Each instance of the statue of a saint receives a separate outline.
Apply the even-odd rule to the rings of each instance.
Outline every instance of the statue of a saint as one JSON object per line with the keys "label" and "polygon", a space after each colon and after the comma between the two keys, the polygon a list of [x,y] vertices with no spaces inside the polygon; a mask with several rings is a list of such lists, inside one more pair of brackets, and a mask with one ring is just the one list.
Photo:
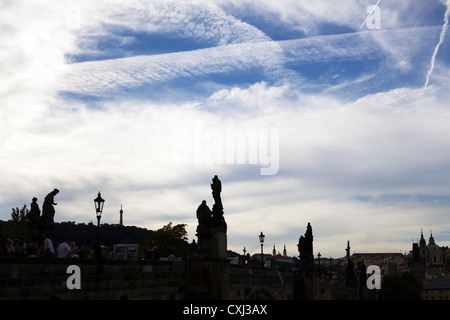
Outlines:
{"label": "statue of a saint", "polygon": [[38,199],[36,197],[32,197],[32,202],[30,206],[30,210],[28,213],[28,220],[30,224],[34,226],[37,225],[38,225],[40,217],[40,211],[39,206],[37,202]]}
{"label": "statue of a saint", "polygon": [[[313,239],[312,228],[309,222],[308,221],[307,227],[307,231],[306,229],[305,236],[306,238],[311,240],[312,241]],[[312,255],[312,252],[311,253]]]}
{"label": "statue of a saint", "polygon": [[207,205],[205,200],[203,200],[201,204],[199,206],[196,212],[197,217],[199,225],[205,226],[203,225],[209,225],[211,220],[212,214],[212,213],[210,209]]}
{"label": "statue of a saint", "polygon": [[198,225],[196,230],[198,239],[198,251],[197,253],[199,257],[209,257],[211,253],[211,225],[212,213],[210,209],[207,205],[204,199],[199,206],[196,213],[198,221]]}
{"label": "statue of a saint", "polygon": [[312,271],[314,268],[313,244],[313,240],[312,227],[308,221],[307,229],[304,236],[303,234],[299,239],[298,248],[300,261],[299,262],[300,266],[300,270],[305,271]]}
{"label": "statue of a saint", "polygon": [[54,198],[59,192],[60,191],[56,188],[52,191],[45,197],[43,205],[43,211],[42,216],[41,218],[44,223],[52,223],[54,222],[53,217],[54,219],[55,210],[53,206],[58,204],[54,202]]}
{"label": "statue of a saint", "polygon": [[212,194],[213,198],[215,202],[215,206],[216,206],[221,209],[223,208],[220,194],[222,190],[221,183],[221,182],[216,174],[212,180],[213,183],[211,184]]}
{"label": "statue of a saint", "polygon": [[304,235],[300,236],[298,245],[297,245],[299,253],[299,256],[302,262],[302,259],[306,258],[305,251],[306,253],[306,241]]}

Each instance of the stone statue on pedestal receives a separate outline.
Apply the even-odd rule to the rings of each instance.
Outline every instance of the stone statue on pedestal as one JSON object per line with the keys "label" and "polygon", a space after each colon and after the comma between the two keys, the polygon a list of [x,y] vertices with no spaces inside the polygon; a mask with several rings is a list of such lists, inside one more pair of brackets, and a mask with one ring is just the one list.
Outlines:
{"label": "stone statue on pedestal", "polygon": [[206,200],[203,200],[197,209],[196,214],[198,221],[198,225],[196,230],[197,244],[193,243],[187,258],[188,263],[186,264],[188,276],[187,286],[187,298],[190,300],[205,299],[222,300],[229,298],[229,288],[230,268],[229,266],[230,260],[227,259],[227,247],[226,224],[223,215],[223,208],[220,194],[222,189],[220,180],[216,175],[212,180],[211,187],[214,204],[212,210],[208,207]]}
{"label": "stone statue on pedestal", "polygon": [[309,272],[313,271],[314,267],[313,241],[312,227],[308,221],[307,229],[304,236],[301,236],[299,239],[298,247],[300,262],[300,270]]}
{"label": "stone statue on pedestal", "polygon": [[223,214],[223,207],[220,193],[222,189],[221,182],[216,174],[211,183],[212,194],[214,201],[213,210],[210,209],[204,199],[197,209],[196,214],[198,221],[197,231],[198,243],[198,257],[203,258],[226,258],[226,232],[227,226]]}
{"label": "stone statue on pedestal", "polygon": [[204,199],[197,209],[196,214],[198,221],[198,225],[196,230],[198,239],[198,257],[206,257],[210,256],[211,252],[211,233],[212,213],[210,209],[207,205]]}
{"label": "stone statue on pedestal", "polygon": [[54,190],[47,194],[48,195],[44,198],[44,202],[42,208],[42,214],[39,221],[40,232],[41,236],[45,233],[52,235],[55,227],[54,219],[55,211],[54,205],[58,204],[54,201],[54,197],[59,193],[59,190],[55,188]]}
{"label": "stone statue on pedestal", "polygon": [[217,175],[215,175],[212,180],[211,188],[212,190],[212,195],[215,202],[213,206],[213,211],[212,209],[213,217],[213,225],[217,228],[219,228],[222,232],[226,232],[226,230],[227,226],[223,216],[223,207],[220,192],[221,194],[222,188],[221,182],[219,179]]}

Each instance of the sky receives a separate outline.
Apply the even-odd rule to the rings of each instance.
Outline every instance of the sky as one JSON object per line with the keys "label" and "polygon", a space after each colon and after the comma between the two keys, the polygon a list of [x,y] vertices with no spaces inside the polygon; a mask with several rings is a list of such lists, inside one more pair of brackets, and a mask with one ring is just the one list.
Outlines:
{"label": "sky", "polygon": [[44,197],[57,187],[55,222],[96,223],[94,201],[99,191],[105,200],[101,223],[118,224],[121,204],[124,224],[156,230],[170,223],[187,225],[189,242],[196,238],[196,209],[204,199],[212,209],[211,180],[217,174],[222,183],[222,199],[227,227],[228,249],[238,252],[260,252],[259,233],[265,233],[264,252],[287,250],[288,256],[298,256],[297,243],[311,222],[314,238],[314,253],[326,257],[343,257],[349,240],[352,252],[409,252],[422,231],[427,241],[431,231],[438,246],[450,245],[450,93],[450,36],[447,30],[450,0],[379,0],[345,0],[291,0],[105,1],[42,1],[0,0],[0,220],[11,219],[11,208],[28,206],[36,196],[41,209]]}

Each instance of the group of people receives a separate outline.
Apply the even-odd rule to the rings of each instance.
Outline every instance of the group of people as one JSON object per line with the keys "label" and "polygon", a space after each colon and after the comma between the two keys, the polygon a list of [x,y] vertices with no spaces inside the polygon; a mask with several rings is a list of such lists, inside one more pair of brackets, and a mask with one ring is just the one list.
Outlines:
{"label": "group of people", "polygon": [[26,249],[26,245],[24,241],[23,237],[20,237],[14,241],[10,238],[4,237],[3,234],[0,234],[0,256],[27,256]]}
{"label": "group of people", "polygon": [[148,247],[147,248],[146,253],[144,257],[145,260],[159,260],[160,256],[160,252],[157,246],[153,246],[152,248]]}
{"label": "group of people", "polygon": [[[38,242],[34,239],[26,244],[23,237],[19,237],[14,241],[11,239],[0,234],[0,256],[38,257],[48,257],[69,258],[84,257],[84,248],[76,246],[75,242],[67,240],[57,245],[56,250],[50,237],[49,234],[44,232],[42,235],[42,241]],[[55,210],[53,206],[58,204],[54,202],[54,198],[59,192],[59,190],[55,188],[44,199],[42,216],[39,207],[36,197],[33,197],[30,210],[27,215],[28,221],[32,229],[41,229],[52,224],[54,218]]]}
{"label": "group of people", "polygon": [[34,257],[46,257],[69,258],[81,258],[85,257],[84,248],[76,246],[75,242],[67,240],[57,245],[55,250],[55,248],[52,241],[47,233],[44,233],[42,244],[38,245],[37,241],[33,240],[27,243],[24,241],[23,237],[19,237],[14,241],[0,233],[0,256]]}
{"label": "group of people", "polygon": [[59,244],[56,249],[56,253],[55,256],[59,258],[84,258],[85,256],[83,247],[77,247],[74,241],[66,240],[65,241]]}

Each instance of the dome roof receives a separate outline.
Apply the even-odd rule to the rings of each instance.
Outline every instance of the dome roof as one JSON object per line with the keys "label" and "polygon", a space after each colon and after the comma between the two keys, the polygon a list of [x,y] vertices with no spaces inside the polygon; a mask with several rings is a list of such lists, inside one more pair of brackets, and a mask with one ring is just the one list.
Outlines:
{"label": "dome roof", "polygon": [[428,251],[441,251],[441,249],[438,245],[434,244],[429,244],[427,247]]}

